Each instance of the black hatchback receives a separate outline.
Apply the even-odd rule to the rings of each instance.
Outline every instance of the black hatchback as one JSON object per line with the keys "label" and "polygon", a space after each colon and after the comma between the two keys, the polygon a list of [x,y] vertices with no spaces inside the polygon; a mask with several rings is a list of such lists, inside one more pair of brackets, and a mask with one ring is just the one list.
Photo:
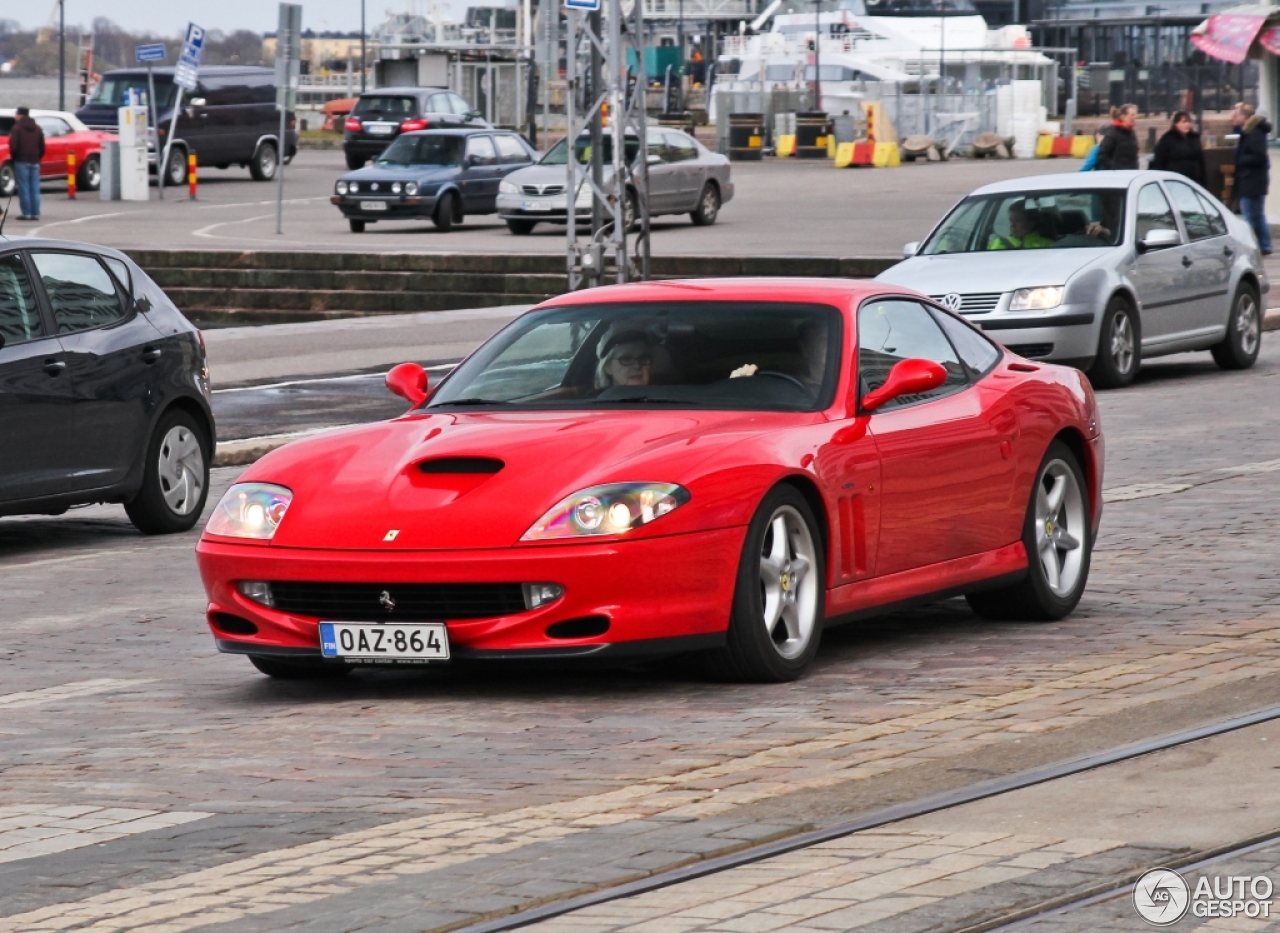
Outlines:
{"label": "black hatchback", "polygon": [[417,87],[387,87],[362,93],[345,123],[344,150],[348,168],[355,169],[380,155],[394,139],[402,133],[435,128],[468,126],[486,128],[490,125],[456,93],[443,88]]}
{"label": "black hatchback", "polygon": [[135,263],[118,251],[69,241],[0,237],[0,481],[0,515],[59,514],[72,506],[90,503],[123,503],[130,520],[145,534],[188,530],[198,520],[206,499],[215,435],[205,351],[199,332]]}

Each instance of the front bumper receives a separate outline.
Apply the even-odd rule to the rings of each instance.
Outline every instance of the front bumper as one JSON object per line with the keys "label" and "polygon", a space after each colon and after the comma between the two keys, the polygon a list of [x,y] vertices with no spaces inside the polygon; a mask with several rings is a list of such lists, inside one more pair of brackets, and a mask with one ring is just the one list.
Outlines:
{"label": "front bumper", "polygon": [[1016,353],[1031,358],[1062,362],[1091,360],[1096,354],[1100,312],[1090,305],[1066,304],[1049,310],[1036,312],[1017,312],[1003,311],[965,315],[965,319],[978,326],[992,338]]}
{"label": "front bumper", "polygon": [[[330,195],[330,202],[338,207],[344,217],[369,221],[429,217],[434,214],[437,199],[434,195],[426,196],[421,195],[410,197],[402,195],[389,196],[369,195]],[[384,203],[385,208],[381,210],[369,210],[362,206],[362,202]]]}
{"label": "front bumper", "polygon": [[[208,622],[221,651],[272,656],[320,657],[318,618],[290,614],[252,602],[234,588],[238,580],[368,583],[488,583],[545,582],[563,585],[565,594],[546,606],[501,617],[461,620],[421,619],[446,623],[452,653],[458,657],[591,654],[609,647],[609,653],[671,643],[670,639],[705,647],[720,641],[727,629],[739,559],[746,528],[731,528],[685,535],[604,543],[526,546],[480,551],[327,551],[240,544],[205,538],[197,546],[198,563],[208,597]],[[608,619],[608,631],[586,638],[553,638],[546,631],[553,624],[590,616]],[[255,635],[230,630],[222,615],[253,624]]]}

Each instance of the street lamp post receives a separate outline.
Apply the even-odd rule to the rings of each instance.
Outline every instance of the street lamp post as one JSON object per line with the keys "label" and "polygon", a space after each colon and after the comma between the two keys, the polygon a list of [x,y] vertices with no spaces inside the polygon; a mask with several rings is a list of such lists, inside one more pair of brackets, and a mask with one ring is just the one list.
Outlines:
{"label": "street lamp post", "polygon": [[679,68],[681,79],[681,103],[683,106],[683,76],[685,72],[685,62],[684,39],[683,23],[684,17],[684,0],[679,0],[678,9],[677,41]]}
{"label": "street lamp post", "polygon": [[59,14],[59,111],[66,111],[65,100],[65,0],[58,0]]}
{"label": "street lamp post", "polygon": [[814,70],[814,100],[813,107],[815,112],[821,112],[820,48],[821,36],[820,14],[822,0],[813,0],[815,7]]}
{"label": "street lamp post", "polygon": [[361,0],[361,93],[363,94],[366,90],[367,59],[366,40],[366,0]]}

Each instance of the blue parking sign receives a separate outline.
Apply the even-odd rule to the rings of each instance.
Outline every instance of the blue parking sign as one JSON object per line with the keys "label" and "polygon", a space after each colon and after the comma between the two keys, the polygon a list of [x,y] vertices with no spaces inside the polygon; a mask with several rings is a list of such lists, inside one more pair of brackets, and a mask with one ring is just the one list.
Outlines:
{"label": "blue parking sign", "polygon": [[197,78],[200,59],[205,35],[205,31],[194,23],[190,23],[187,32],[182,51],[175,69],[174,83],[181,87],[189,92],[194,90],[197,85]]}
{"label": "blue parking sign", "polygon": [[587,11],[598,11],[601,5],[599,0],[564,0],[565,8]]}
{"label": "blue parking sign", "polygon": [[158,61],[162,61],[166,58],[167,54],[164,44],[159,43],[136,46],[135,53],[137,63],[142,63]]}

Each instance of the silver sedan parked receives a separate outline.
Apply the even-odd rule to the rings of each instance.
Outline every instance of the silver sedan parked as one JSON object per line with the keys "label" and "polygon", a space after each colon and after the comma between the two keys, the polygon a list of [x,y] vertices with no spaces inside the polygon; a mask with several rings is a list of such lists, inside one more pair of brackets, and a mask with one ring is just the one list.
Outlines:
{"label": "silver sedan parked", "polygon": [[[722,205],[732,199],[734,191],[727,157],[711,152],[686,133],[652,126],[646,129],[649,188],[649,216],[688,213],[696,226],[714,225]],[[496,207],[513,234],[529,234],[539,222],[567,223],[566,178],[566,140],[561,140],[535,165],[512,173],[501,183]],[[591,189],[583,184],[574,203],[577,215],[583,221],[588,221],[591,209]],[[582,165],[590,162],[590,138],[584,135],[578,138],[574,153]],[[627,227],[634,225],[638,215],[634,193],[630,193],[626,206]],[[625,156],[634,161],[639,149],[638,136],[627,134]],[[604,136],[606,175],[610,175],[612,134]]]}
{"label": "silver sedan parked", "polygon": [[1117,171],[1015,179],[982,187],[960,202],[923,242],[904,246],[905,260],[878,276],[880,280],[913,288],[967,317],[1021,356],[1070,364],[1085,369],[1096,387],[1121,387],[1133,381],[1143,358],[1207,349],[1224,369],[1252,367],[1260,349],[1262,297],[1269,289],[1257,243],[1250,227],[1197,185],[1178,175],[1155,171]]}

